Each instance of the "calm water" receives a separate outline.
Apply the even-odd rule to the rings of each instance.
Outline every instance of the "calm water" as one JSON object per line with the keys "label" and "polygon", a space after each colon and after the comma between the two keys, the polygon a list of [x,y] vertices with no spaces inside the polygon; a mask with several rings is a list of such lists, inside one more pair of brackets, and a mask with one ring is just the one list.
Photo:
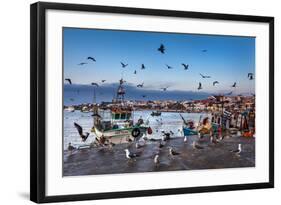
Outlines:
{"label": "calm water", "polygon": [[[92,113],[83,113],[79,111],[71,112],[64,111],[64,149],[67,149],[68,142],[71,142],[74,146],[78,146],[82,145],[89,144],[94,141],[95,137],[94,133],[90,132],[93,124],[93,120],[91,116]],[[149,124],[153,131],[152,135],[150,135],[147,137],[161,138],[161,131],[173,131],[175,134],[175,136],[179,136],[182,134],[177,130],[182,128],[183,123],[179,113],[162,112],[162,115],[158,117],[151,117],[151,111],[135,111],[133,116],[135,123],[141,116],[145,121],[148,120]],[[76,122],[82,126],[84,132],[89,132],[90,134],[86,142],[82,142],[80,138],[76,129],[72,123]],[[196,124],[199,120],[201,114],[203,118],[209,114],[189,113],[182,113],[182,114],[186,120],[189,119],[194,120]],[[161,118],[162,120],[162,126],[161,123]]]}

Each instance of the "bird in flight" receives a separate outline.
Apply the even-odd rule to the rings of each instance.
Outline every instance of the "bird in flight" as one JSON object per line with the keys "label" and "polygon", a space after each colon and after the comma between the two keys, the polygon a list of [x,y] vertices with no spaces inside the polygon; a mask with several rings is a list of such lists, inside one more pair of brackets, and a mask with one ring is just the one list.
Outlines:
{"label": "bird in flight", "polygon": [[231,87],[235,88],[236,87],[236,83],[235,81]]}
{"label": "bird in flight", "polygon": [[147,97],[145,96],[147,95],[142,95],[143,98]]}
{"label": "bird in flight", "polygon": [[129,65],[122,62],[120,62],[122,66],[122,68],[124,68]]}
{"label": "bird in flight", "polygon": [[143,82],[142,84],[138,84],[137,86],[138,88],[142,88],[144,84]]}
{"label": "bird in flight", "polygon": [[220,83],[218,81],[214,81],[213,84],[214,87],[217,83],[218,84]]}
{"label": "bird in flight", "polygon": [[134,74],[137,74],[137,71],[135,69]]}
{"label": "bird in flight", "polygon": [[158,49],[158,51],[162,53],[163,55],[165,52],[165,48],[163,44],[162,43]]}
{"label": "bird in flight", "polygon": [[254,78],[253,77],[253,73],[248,73],[248,76],[249,80],[253,80]]}
{"label": "bird in flight", "polygon": [[207,49],[202,49],[204,50],[200,50],[203,52],[207,52]]}
{"label": "bird in flight", "polygon": [[99,87],[99,85],[98,84],[93,82],[92,84],[91,82],[91,85]]}
{"label": "bird in flight", "polygon": [[173,69],[173,67],[166,64],[167,68],[169,69]]}
{"label": "bird in flight", "polygon": [[162,89],[163,91],[167,91],[167,89],[169,87],[162,87],[164,88],[159,88]]}
{"label": "bird in flight", "polygon": [[95,62],[96,62],[95,58],[94,58],[90,56],[86,59],[94,61]]}
{"label": "bird in flight", "polygon": [[77,65],[81,65],[80,66],[87,64],[86,62],[82,62]]}
{"label": "bird in flight", "polygon": [[65,78],[65,81],[69,82],[69,84],[72,84],[72,82],[70,78]]}
{"label": "bird in flight", "polygon": [[197,89],[199,90],[202,89],[202,85],[200,81],[199,84],[199,85]]}
{"label": "bird in flight", "polygon": [[102,84],[103,83],[107,80],[101,80]]}
{"label": "bird in flight", "polygon": [[145,69],[146,68],[144,64],[142,64],[141,67],[141,69]]}
{"label": "bird in flight", "polygon": [[84,135],[83,130],[83,128],[78,124],[74,122],[74,125],[78,132],[83,142],[85,142],[87,139],[89,135],[88,131],[87,133],[86,131]]}
{"label": "bird in flight", "polygon": [[186,64],[182,63],[182,64],[184,68],[184,70],[188,70],[189,66],[190,65]]}
{"label": "bird in flight", "polygon": [[203,75],[200,73],[201,77],[204,78],[211,78],[211,76],[207,76]]}

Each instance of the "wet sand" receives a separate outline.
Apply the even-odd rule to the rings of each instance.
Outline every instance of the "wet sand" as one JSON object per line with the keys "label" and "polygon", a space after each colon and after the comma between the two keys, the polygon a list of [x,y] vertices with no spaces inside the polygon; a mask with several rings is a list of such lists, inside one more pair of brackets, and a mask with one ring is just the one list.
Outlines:
{"label": "wet sand", "polygon": [[[201,141],[197,143],[205,148],[201,150],[194,149],[191,142],[199,140],[197,136],[190,136],[185,144],[182,137],[169,140],[163,148],[158,148],[158,142],[154,142],[148,141],[144,147],[136,149],[134,143],[128,144],[118,144],[111,149],[98,147],[87,149],[70,151],[64,151],[64,159],[63,176],[70,176],[89,175],[104,174],[130,173],[185,170],[216,169],[223,168],[255,167],[255,138],[235,137],[227,138],[217,144],[211,144],[208,135]],[[135,159],[136,161],[126,159],[124,148],[125,150],[127,148],[133,152],[137,152],[141,155]],[[229,151],[237,148],[240,142],[242,146],[242,151],[239,156]],[[169,146],[173,147],[181,155],[171,156],[169,155]],[[156,166],[153,161],[155,154],[159,154],[160,165]]]}

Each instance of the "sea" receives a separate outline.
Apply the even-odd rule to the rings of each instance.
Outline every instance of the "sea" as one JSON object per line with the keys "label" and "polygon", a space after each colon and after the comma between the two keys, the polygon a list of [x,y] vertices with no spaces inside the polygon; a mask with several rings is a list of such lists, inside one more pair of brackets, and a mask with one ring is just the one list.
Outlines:
{"label": "sea", "polygon": [[[77,110],[73,112],[64,111],[64,139],[63,137],[64,145],[64,150],[66,150],[69,142],[76,147],[77,147],[89,144],[95,140],[95,134],[90,131],[93,125],[93,117],[91,117],[92,113],[85,113]],[[148,135],[148,139],[149,138],[161,139],[161,131],[165,131],[167,132],[171,131],[174,133],[174,137],[181,137],[182,135],[181,129],[182,131],[183,122],[181,118],[179,113],[175,112],[162,112],[161,116],[151,116],[152,110],[147,110],[143,111],[134,111],[133,116],[134,124],[141,118],[146,122],[148,122],[153,131],[151,135]],[[187,120],[192,120],[196,123],[198,123],[199,119],[210,115],[206,113],[181,113],[182,116]],[[80,137],[74,125],[74,121],[83,127],[83,132],[89,132],[90,134],[86,142],[82,142]]]}

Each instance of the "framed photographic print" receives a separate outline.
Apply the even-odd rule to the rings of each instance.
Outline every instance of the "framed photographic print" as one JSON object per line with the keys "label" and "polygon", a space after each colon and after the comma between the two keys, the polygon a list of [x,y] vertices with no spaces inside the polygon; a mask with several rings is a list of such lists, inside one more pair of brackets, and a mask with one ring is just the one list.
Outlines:
{"label": "framed photographic print", "polygon": [[31,5],[31,183],[31,200],[38,203],[50,202],[146,196],[264,188],[274,188],[274,17],[269,17],[133,8],[39,2]]}

